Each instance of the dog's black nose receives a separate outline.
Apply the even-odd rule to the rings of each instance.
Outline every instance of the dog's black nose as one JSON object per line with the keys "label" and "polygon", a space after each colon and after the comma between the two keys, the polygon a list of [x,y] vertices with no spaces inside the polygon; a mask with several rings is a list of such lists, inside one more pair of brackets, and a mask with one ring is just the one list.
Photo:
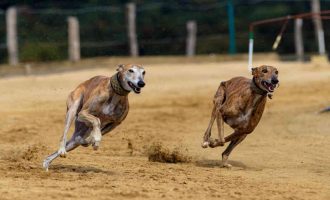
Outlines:
{"label": "dog's black nose", "polygon": [[278,79],[272,79],[271,82],[273,84],[277,84],[279,82]]}
{"label": "dog's black nose", "polygon": [[139,87],[144,87],[145,85],[146,84],[142,81],[140,81],[137,83]]}

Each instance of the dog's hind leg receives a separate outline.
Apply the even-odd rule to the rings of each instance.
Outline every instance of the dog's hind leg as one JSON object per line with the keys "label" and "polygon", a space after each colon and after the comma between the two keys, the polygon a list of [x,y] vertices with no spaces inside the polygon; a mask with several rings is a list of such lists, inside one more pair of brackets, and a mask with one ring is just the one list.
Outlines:
{"label": "dog's hind leg", "polygon": [[[65,147],[65,151],[68,152],[73,150],[79,146],[80,145],[85,146],[85,147],[89,145],[89,143],[83,143],[86,141],[82,138],[84,138],[91,133],[91,128],[85,125],[86,124],[77,120],[75,122],[75,130],[70,140],[66,143]],[[59,155],[60,157],[59,151],[55,152],[46,158],[43,162],[43,166],[48,172],[48,168],[52,161],[58,157]]]}
{"label": "dog's hind leg", "polygon": [[218,131],[219,139],[219,144],[220,146],[224,146],[225,142],[224,135],[224,120],[223,120],[221,112],[217,112],[217,117],[216,115]]}
{"label": "dog's hind leg", "polygon": [[[44,167],[47,172],[48,170],[48,169],[52,161],[56,159],[61,154],[57,151],[47,157],[43,162],[43,167]],[[68,152],[74,149],[80,145],[76,140],[77,139],[73,137],[66,143],[65,147],[65,151]]]}
{"label": "dog's hind leg", "polygon": [[210,138],[211,134],[212,127],[214,122],[216,118],[216,105],[214,105],[213,110],[211,116],[211,117],[207,130],[205,132],[202,145],[203,148],[207,148],[209,145]]}
{"label": "dog's hind leg", "polygon": [[229,165],[228,162],[228,158],[233,149],[246,138],[247,134],[242,134],[244,135],[241,135],[237,138],[231,141],[227,148],[225,150],[222,154],[222,166],[225,167],[231,167],[230,163]]}
{"label": "dog's hind leg", "polygon": [[67,134],[74,118],[75,118],[77,111],[80,105],[81,97],[75,100],[73,100],[72,96],[70,96],[67,103],[67,110],[65,124],[64,131],[62,136],[60,140],[60,143],[58,152],[61,157],[65,157],[67,152],[65,145],[66,147]]}
{"label": "dog's hind leg", "polygon": [[221,83],[214,97],[214,106],[212,112],[211,118],[209,124],[209,125],[204,135],[204,139],[202,145],[203,148],[207,148],[211,143],[213,143],[210,139],[212,127],[215,120],[216,118],[217,120],[218,132],[220,141],[221,141],[222,147],[224,143],[224,139],[223,120],[222,115],[220,111],[223,104],[225,100],[225,89],[224,82],[221,82]]}
{"label": "dog's hind leg", "polygon": [[119,123],[110,123],[108,124],[101,129],[101,134],[104,135],[108,133],[114,129],[118,124]]}

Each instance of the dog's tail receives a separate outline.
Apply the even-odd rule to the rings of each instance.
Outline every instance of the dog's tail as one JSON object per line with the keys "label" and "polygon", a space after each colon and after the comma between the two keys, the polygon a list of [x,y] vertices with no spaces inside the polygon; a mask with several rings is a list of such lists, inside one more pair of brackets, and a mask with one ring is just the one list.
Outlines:
{"label": "dog's tail", "polygon": [[319,113],[323,113],[328,112],[330,111],[330,106],[320,111]]}

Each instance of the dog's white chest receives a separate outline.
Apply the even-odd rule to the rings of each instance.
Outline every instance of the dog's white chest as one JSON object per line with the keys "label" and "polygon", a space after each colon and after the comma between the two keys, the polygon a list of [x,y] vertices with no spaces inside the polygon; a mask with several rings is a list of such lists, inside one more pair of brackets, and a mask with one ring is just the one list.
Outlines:
{"label": "dog's white chest", "polygon": [[234,117],[230,117],[232,118],[227,119],[226,123],[231,126],[237,126],[241,125],[245,126],[245,127],[249,125],[253,114],[255,110],[255,108],[261,97],[262,96],[258,96],[253,100],[252,104],[249,109],[248,108],[245,112],[237,113],[239,114]]}
{"label": "dog's white chest", "polygon": [[240,122],[248,122],[249,118],[250,119],[253,109],[251,108],[252,109],[248,109],[246,113],[242,114],[237,120]]}
{"label": "dog's white chest", "polygon": [[114,110],[114,106],[112,104],[108,104],[104,106],[103,107],[102,112],[104,113],[102,114],[109,115],[113,114]]}
{"label": "dog's white chest", "polygon": [[110,103],[103,105],[103,109],[102,110],[103,114],[108,115],[113,115],[115,114],[115,110],[120,99],[121,98],[119,98],[115,96],[114,96],[111,101]]}

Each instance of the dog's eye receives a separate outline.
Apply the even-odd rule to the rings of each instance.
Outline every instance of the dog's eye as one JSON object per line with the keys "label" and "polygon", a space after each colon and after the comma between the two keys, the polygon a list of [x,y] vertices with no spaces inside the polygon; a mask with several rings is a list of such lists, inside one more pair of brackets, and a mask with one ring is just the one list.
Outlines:
{"label": "dog's eye", "polygon": [[262,71],[263,73],[267,73],[269,71],[267,69],[263,69]]}
{"label": "dog's eye", "polygon": [[144,70],[142,74],[145,75],[146,72]]}
{"label": "dog's eye", "polygon": [[278,75],[278,71],[275,71],[275,74]]}
{"label": "dog's eye", "polygon": [[134,72],[132,69],[129,69],[130,74],[131,73],[135,73]]}

